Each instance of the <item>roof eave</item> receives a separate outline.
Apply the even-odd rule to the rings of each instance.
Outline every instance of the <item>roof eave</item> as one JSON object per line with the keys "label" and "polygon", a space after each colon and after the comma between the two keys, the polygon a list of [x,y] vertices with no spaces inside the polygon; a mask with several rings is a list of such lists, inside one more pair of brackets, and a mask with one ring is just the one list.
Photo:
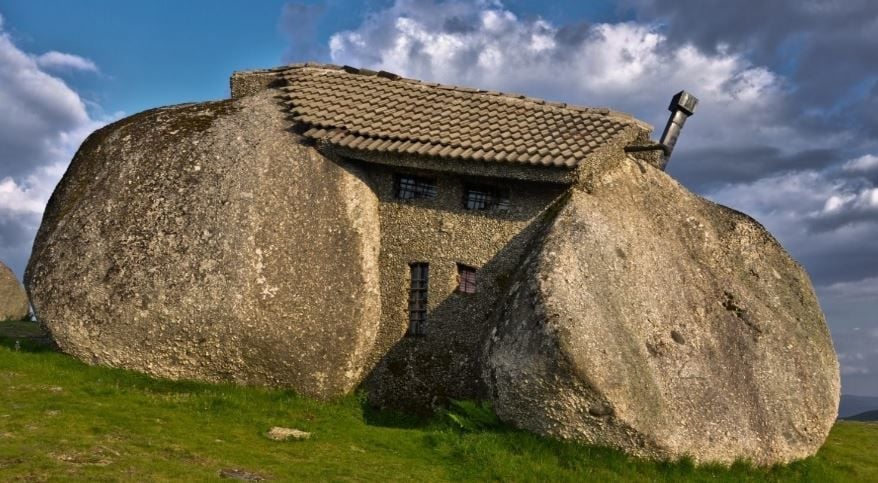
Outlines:
{"label": "roof eave", "polygon": [[335,156],[388,166],[450,173],[459,175],[510,179],[561,184],[572,184],[575,180],[574,169],[561,167],[528,165],[530,164],[488,162],[442,158],[435,156],[414,155],[383,152],[370,152],[362,150],[342,147],[330,143],[318,142],[317,148],[330,158]]}

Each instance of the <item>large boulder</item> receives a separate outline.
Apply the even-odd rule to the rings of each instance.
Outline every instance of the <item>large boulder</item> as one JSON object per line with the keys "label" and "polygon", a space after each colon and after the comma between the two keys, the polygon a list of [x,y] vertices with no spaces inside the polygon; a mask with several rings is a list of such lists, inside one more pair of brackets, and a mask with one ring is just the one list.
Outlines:
{"label": "large boulder", "polygon": [[127,118],[95,132],[85,141],[48,204],[25,277],[36,315],[46,325],[61,349],[87,362],[129,368],[164,377],[286,386],[308,395],[325,398],[348,392],[360,382],[379,325],[380,301],[378,282],[378,200],[353,167],[332,162],[301,142],[276,99],[277,92],[268,90],[242,99],[156,109]]}
{"label": "large boulder", "polygon": [[638,455],[657,458],[689,456],[700,462],[730,462],[743,458],[762,465],[812,456],[824,441],[835,419],[839,395],[839,370],[831,339],[807,274],[763,227],[747,216],[693,195],[663,172],[630,160],[623,160],[585,179],[546,231],[541,247],[535,247],[511,292],[498,327],[486,349],[486,376],[498,416],[519,426],[545,435],[613,446]]}
{"label": "large boulder", "polygon": [[29,313],[29,306],[27,296],[24,289],[16,276],[12,270],[0,261],[0,321],[9,320],[21,320],[26,318]]}

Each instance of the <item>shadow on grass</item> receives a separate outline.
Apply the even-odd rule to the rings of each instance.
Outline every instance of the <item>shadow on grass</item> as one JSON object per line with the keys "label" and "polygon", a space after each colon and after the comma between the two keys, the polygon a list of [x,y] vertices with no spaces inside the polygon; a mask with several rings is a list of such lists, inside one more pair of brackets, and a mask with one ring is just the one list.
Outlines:
{"label": "shadow on grass", "polygon": [[483,432],[504,433],[517,433],[521,431],[499,420],[489,403],[476,401],[467,401],[449,400],[445,406],[435,408],[432,413],[410,413],[389,409],[381,409],[371,406],[368,402],[364,393],[358,395],[364,421],[367,425],[400,429],[448,429],[461,434],[467,433],[472,434]]}
{"label": "shadow on grass", "polygon": [[51,352],[59,350],[49,334],[36,322],[25,320],[20,321],[0,321],[0,346],[4,346],[14,350],[18,350],[26,352]]}
{"label": "shadow on grass", "polygon": [[436,416],[431,416],[409,414],[397,411],[376,408],[369,404],[366,397],[363,395],[359,397],[364,421],[367,425],[400,429],[424,429],[436,425]]}

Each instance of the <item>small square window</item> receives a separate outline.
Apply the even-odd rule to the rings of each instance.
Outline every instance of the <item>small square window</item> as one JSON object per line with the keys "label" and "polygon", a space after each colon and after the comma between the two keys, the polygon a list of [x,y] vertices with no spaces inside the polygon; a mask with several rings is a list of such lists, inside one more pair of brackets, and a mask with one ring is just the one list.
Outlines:
{"label": "small square window", "polygon": [[401,199],[414,199],[425,198],[430,199],[436,197],[437,191],[435,180],[427,178],[404,175],[398,175],[396,178],[396,198]]}
{"label": "small square window", "polygon": [[475,268],[460,264],[458,264],[458,292],[463,293],[472,294],[477,292],[477,281],[476,274],[477,270]]}
{"label": "small square window", "polygon": [[509,206],[508,193],[498,188],[485,186],[470,186],[466,188],[464,205],[467,210],[480,210],[507,209]]}

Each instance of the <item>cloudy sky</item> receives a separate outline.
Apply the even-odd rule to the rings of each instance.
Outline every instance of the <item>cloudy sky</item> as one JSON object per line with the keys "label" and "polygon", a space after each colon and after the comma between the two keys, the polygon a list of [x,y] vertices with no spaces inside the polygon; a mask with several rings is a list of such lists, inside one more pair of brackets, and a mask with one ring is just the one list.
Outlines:
{"label": "cloudy sky", "polygon": [[787,0],[732,2],[726,0],[486,1],[392,0],[365,2],[332,0],[304,2],[262,1],[155,0],[151,2],[0,0],[0,259],[22,274],[45,202],[83,137],[103,124],[153,106],[226,97],[231,70],[266,67],[294,61],[315,60],[388,70],[409,77],[520,93],[573,103],[609,107],[631,113],[661,129],[667,117],[666,104],[673,93],[686,88],[701,99],[698,111],[686,126],[668,171],[695,192],[750,214],[767,226],[810,272],[832,331],[841,362],[844,393],[878,396],[878,3],[873,0]]}

